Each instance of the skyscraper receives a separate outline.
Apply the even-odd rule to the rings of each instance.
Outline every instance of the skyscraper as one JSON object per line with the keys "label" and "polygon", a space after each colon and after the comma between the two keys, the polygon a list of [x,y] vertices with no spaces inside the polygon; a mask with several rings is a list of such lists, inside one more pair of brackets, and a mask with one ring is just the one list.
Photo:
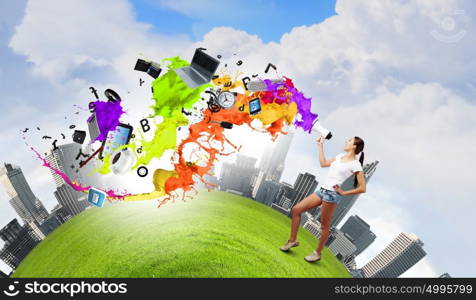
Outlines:
{"label": "skyscraper", "polygon": [[286,157],[294,134],[291,130],[286,135],[282,135],[278,137],[274,144],[266,148],[266,149],[260,164],[260,171],[262,171],[264,175],[263,180],[271,180],[276,182],[280,181],[282,174],[284,170]]}
{"label": "skyscraper", "polygon": [[[46,157],[47,162],[54,168],[59,170],[63,173],[67,175],[69,179],[77,181],[81,181],[80,173],[75,172],[79,163],[75,159],[81,149],[81,145],[77,143],[69,143],[71,144],[59,145],[56,150],[51,150]],[[62,177],[51,170],[52,175],[57,187],[59,187],[66,183]],[[74,168],[70,168],[73,164]]]}
{"label": "skyscraper", "polygon": [[[81,150],[81,145],[76,143],[69,143],[71,144],[59,145],[56,150],[51,150],[46,159],[52,167],[59,170],[66,175],[71,180],[81,182],[83,181],[79,172],[76,172],[79,163],[76,161],[76,157]],[[57,188],[54,194],[57,200],[71,216],[75,216],[85,209],[88,206],[85,195],[76,191],[66,183],[64,179],[58,174],[51,170],[51,172]]]}
{"label": "skyscraper", "polygon": [[[331,227],[336,227],[342,220],[349,211],[356,201],[361,194],[351,195],[343,196],[341,200],[337,206],[335,210],[332,218]],[[379,161],[376,161],[371,163],[365,164],[363,167],[364,174],[367,184],[375,171]],[[349,190],[354,189],[353,185],[355,176],[351,175],[350,177],[345,180],[341,187],[344,190]],[[319,207],[316,211],[316,218],[320,218],[321,210]]]}
{"label": "skyscraper", "polygon": [[284,207],[285,204],[289,204],[284,208],[290,209],[291,199],[293,197],[294,193],[293,186],[285,182],[282,182],[279,190],[276,196],[275,201],[277,205]]}
{"label": "skyscraper", "polygon": [[272,181],[265,180],[265,181],[261,183],[260,187],[256,195],[255,200],[264,204],[270,207],[275,200],[280,189],[281,185],[282,184]]}
{"label": "skyscraper", "polygon": [[60,204],[57,204],[51,211],[51,215],[53,215],[57,217],[57,218],[61,225],[71,218],[71,215],[67,209]]}
{"label": "skyscraper", "polygon": [[18,223],[17,219],[14,219],[1,229],[0,230],[0,238],[6,242],[3,247],[0,251],[0,257],[7,265],[13,269],[15,269],[20,263],[28,254],[38,243],[40,239],[31,229],[28,225],[22,226]]}
{"label": "skyscraper", "polygon": [[334,229],[327,243],[328,248],[339,260],[343,261],[348,259],[348,257],[354,254],[357,248],[356,247],[343,232],[337,229]]}
{"label": "skyscraper", "polygon": [[339,229],[344,233],[345,233],[356,247],[355,256],[361,253],[375,240],[376,236],[370,229],[369,225],[357,215],[354,215],[349,217],[342,227]]}
{"label": "skyscraper", "polygon": [[54,194],[58,202],[65,210],[69,215],[74,216],[78,215],[81,212],[88,206],[86,202],[86,195],[74,190],[68,184],[63,184],[57,188]]}
{"label": "skyscraper", "polygon": [[252,185],[255,180],[255,177],[257,173],[255,166],[257,159],[252,157],[245,156],[238,153],[235,163],[225,163],[222,165],[222,169],[220,173],[220,179],[219,184],[220,190],[232,192],[241,195],[245,197],[251,197],[252,193]]}
{"label": "skyscraper", "polygon": [[[341,261],[347,261],[350,256],[355,256],[356,247],[350,240],[346,234],[336,228],[332,228],[329,235],[326,245],[331,252]],[[321,224],[318,220],[308,217],[311,215],[308,213],[304,213],[307,215],[307,219],[303,226],[307,230],[312,234],[318,238],[322,237],[321,236]]]}
{"label": "skyscraper", "polygon": [[292,207],[309,195],[315,191],[318,184],[318,181],[317,181],[315,176],[307,172],[303,174],[299,174],[298,177],[295,182],[293,188],[294,192],[291,199],[291,207]]}
{"label": "skyscraper", "polygon": [[401,233],[397,238],[388,245],[385,249],[369,262],[361,269],[363,277],[368,278],[396,278],[398,277],[409,269],[424,257],[426,253],[423,249],[423,243],[414,233]]}
{"label": "skyscraper", "polygon": [[0,170],[0,181],[4,188],[10,198],[9,202],[17,213],[22,219],[27,224],[33,223],[40,224],[48,217],[48,212],[38,198],[33,193],[20,168],[6,162]]}

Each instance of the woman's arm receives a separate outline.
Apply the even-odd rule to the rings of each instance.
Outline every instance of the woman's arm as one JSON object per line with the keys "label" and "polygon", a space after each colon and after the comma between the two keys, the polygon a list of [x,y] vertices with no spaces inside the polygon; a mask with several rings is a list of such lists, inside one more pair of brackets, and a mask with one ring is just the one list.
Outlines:
{"label": "woman's arm", "polygon": [[335,191],[341,195],[343,196],[348,195],[352,195],[356,194],[365,193],[366,191],[366,183],[363,170],[355,173],[357,178],[358,184],[357,188],[350,190],[345,191],[338,185],[334,186]]}
{"label": "woman's arm", "polygon": [[324,141],[324,139],[322,136],[317,139],[317,140],[319,152],[319,158],[320,166],[324,168],[325,167],[329,167],[334,160],[335,162],[335,158],[332,158],[328,160],[327,161],[324,155],[323,145]]}

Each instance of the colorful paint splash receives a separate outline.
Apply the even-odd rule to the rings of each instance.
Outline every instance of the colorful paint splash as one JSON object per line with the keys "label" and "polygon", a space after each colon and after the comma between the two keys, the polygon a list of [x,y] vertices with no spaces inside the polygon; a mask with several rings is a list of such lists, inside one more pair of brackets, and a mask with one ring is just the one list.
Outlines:
{"label": "colorful paint splash", "polygon": [[103,141],[107,139],[107,136],[110,131],[114,131],[119,123],[119,119],[125,112],[121,105],[121,101],[111,102],[96,101],[93,102],[96,118],[100,133],[98,137],[94,140],[99,141]]}
{"label": "colorful paint splash", "polygon": [[[141,135],[122,148],[130,148],[136,156],[136,161],[132,169],[135,169],[141,165],[147,165],[155,158],[160,159],[166,150],[173,150],[175,154],[172,158],[173,170],[158,169],[153,172],[154,190],[148,193],[134,194],[120,194],[113,191],[106,191],[109,199],[131,201],[159,199],[159,206],[170,200],[175,200],[181,190],[183,200],[187,197],[187,192],[194,190],[194,185],[197,179],[210,186],[203,178],[210,173],[218,157],[229,155],[241,149],[226,138],[226,129],[220,126],[220,122],[227,122],[236,126],[247,125],[253,130],[268,133],[273,140],[280,134],[287,134],[283,130],[283,126],[292,124],[309,132],[317,115],[311,112],[312,101],[296,88],[291,78],[283,77],[283,82],[277,83],[264,79],[267,89],[260,92],[245,91],[239,72],[233,79],[230,74],[223,74],[213,79],[211,83],[191,89],[187,86],[173,70],[190,64],[178,56],[164,59],[163,63],[168,63],[168,71],[152,82],[152,100],[150,121],[155,123],[155,130],[152,139],[148,140]],[[232,91],[243,87],[244,93],[236,93],[235,105],[229,109],[222,109],[216,113],[208,109],[201,111],[203,118],[198,122],[188,127],[188,136],[178,144],[177,131],[179,127],[189,125],[189,121],[181,110],[193,108],[199,102],[210,96],[205,93],[209,88],[215,91]],[[120,102],[115,103],[96,101],[94,105],[101,134],[96,140],[106,140],[108,132],[115,129],[124,113]],[[51,167],[35,149],[31,148],[43,162],[44,165],[63,177],[68,184],[78,191],[85,191],[89,189],[67,179],[66,175]],[[201,154],[201,164],[191,161],[184,151],[189,145],[194,145]],[[261,104],[261,113],[254,115],[249,114],[249,101],[259,97]],[[96,170],[102,174],[110,173],[111,166],[111,156],[107,155],[103,160],[103,164]],[[262,128],[256,128],[251,124],[255,120],[259,120]],[[231,147],[232,152],[224,152],[227,146]],[[141,148],[141,155],[136,154],[137,148]],[[161,123],[154,121],[158,116]]]}
{"label": "colorful paint splash", "polygon": [[[79,192],[88,192],[91,187],[89,186],[84,186],[77,182],[71,181],[66,174],[59,170],[55,168],[43,157],[41,155],[39,152],[27,143],[25,142],[32,152],[34,152],[38,159],[43,162],[41,164],[49,169],[55,174],[59,175],[65,182],[67,184],[75,190]],[[111,190],[106,190],[108,191],[104,191],[110,200],[122,200],[130,195],[126,193],[119,194],[115,191]],[[25,137],[22,138],[25,140]]]}

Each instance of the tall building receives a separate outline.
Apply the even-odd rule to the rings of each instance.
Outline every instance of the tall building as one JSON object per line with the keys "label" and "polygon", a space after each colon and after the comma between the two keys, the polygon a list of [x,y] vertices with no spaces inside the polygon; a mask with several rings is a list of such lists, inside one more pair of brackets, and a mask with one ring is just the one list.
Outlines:
{"label": "tall building", "polygon": [[206,173],[203,177],[203,179],[206,183],[206,184],[200,180],[199,180],[195,186],[198,188],[216,189],[219,185],[219,181],[217,177],[216,178],[215,167],[213,167],[207,175]]}
{"label": "tall building", "polygon": [[289,216],[290,212],[290,210],[291,209],[287,208],[281,206],[276,203],[272,203],[271,208],[272,208],[283,214],[287,216]]}
{"label": "tall building", "polygon": [[257,173],[257,169],[255,166],[257,159],[252,157],[245,156],[238,153],[235,163],[232,164],[228,163],[223,163],[221,172],[219,184],[220,190],[226,191],[241,195],[245,197],[251,197],[252,193],[252,185],[255,180]]}
{"label": "tall building", "polygon": [[[331,227],[335,227],[339,224],[349,211],[356,201],[361,194],[351,195],[343,196],[341,200],[337,206],[335,210],[332,218]],[[380,161],[376,161],[371,163],[365,164],[363,168],[364,174],[367,184],[374,173],[379,162]],[[344,190],[349,190],[354,189],[354,180],[355,176],[351,175],[350,177],[345,180],[341,187]],[[320,218],[321,213],[321,209],[319,208],[315,210],[316,218]]]}
{"label": "tall building", "polygon": [[347,236],[341,231],[337,229],[334,229],[327,242],[328,249],[341,261],[347,260],[351,255],[354,255],[357,248]]}
{"label": "tall building", "polygon": [[[332,228],[329,235],[326,245],[331,252],[341,261],[349,261],[349,257],[355,256],[356,247],[343,232],[335,228]],[[311,218],[309,213],[307,213],[307,219],[303,227],[319,239],[321,236],[321,223],[317,220]]]}
{"label": "tall building", "polygon": [[76,191],[67,184],[63,184],[57,188],[54,194],[58,202],[70,216],[75,216],[82,212],[88,206],[86,198],[86,195]]}
{"label": "tall building", "polygon": [[[76,157],[81,150],[81,145],[77,143],[69,143],[71,144],[59,145],[56,150],[51,150],[46,159],[51,166],[56,169],[67,175],[68,178],[73,181],[83,182],[82,178],[79,172],[77,172],[77,165],[80,163],[76,161]],[[71,216],[75,216],[84,210],[88,205],[84,194],[76,191],[66,183],[63,177],[51,170],[51,172],[57,188],[54,194],[57,200]]]}
{"label": "tall building", "polygon": [[357,265],[355,259],[355,254],[351,254],[353,255],[350,255],[346,258],[342,260],[342,261],[347,269],[347,270],[351,272],[351,275],[353,270],[354,272],[357,268]]}
{"label": "tall building", "polygon": [[361,253],[375,240],[376,236],[370,229],[369,225],[357,215],[354,215],[349,217],[342,227],[339,229],[344,233],[345,233],[352,242],[356,247],[355,255],[357,256]]}
{"label": "tall building", "polygon": [[273,181],[264,180],[266,181],[262,182],[255,197],[255,200],[268,206],[271,206],[274,201],[275,203],[275,200],[281,187],[281,184]]}
{"label": "tall building", "polygon": [[52,209],[51,214],[57,217],[57,218],[61,225],[62,224],[64,223],[72,217],[68,210],[59,204],[58,204]]}
{"label": "tall building", "polygon": [[361,269],[363,277],[368,278],[396,278],[398,277],[409,269],[424,257],[426,253],[423,249],[423,243],[414,233],[401,233],[397,238],[388,245],[385,249],[369,262]]}
{"label": "tall building", "polygon": [[[262,185],[266,181],[265,178],[266,175],[262,169],[258,169],[258,174],[257,172],[256,178],[253,184],[252,195],[251,197],[256,200],[257,200],[257,196]],[[270,182],[272,181],[267,181]],[[260,200],[259,202],[261,202]]]}
{"label": "tall building", "polygon": [[6,242],[3,247],[0,251],[0,257],[7,265],[13,269],[15,269],[20,263],[28,254],[38,243],[40,239],[31,229],[28,225],[22,226],[18,223],[17,219],[14,219],[1,229],[0,230],[0,238]]}
{"label": "tall building", "polygon": [[275,203],[282,207],[285,207],[286,209],[290,209],[291,200],[294,194],[293,186],[285,182],[281,182],[280,188],[275,198]]}
{"label": "tall building", "polygon": [[287,135],[282,135],[278,137],[274,144],[266,149],[261,162],[260,166],[260,170],[265,174],[263,179],[278,182],[280,181],[282,174],[284,170],[286,157],[290,147],[294,133],[292,131],[288,131]]}
{"label": "tall building", "polygon": [[62,223],[58,217],[54,214],[50,214],[47,219],[45,219],[43,223],[40,225],[40,229],[41,231],[45,236],[49,234],[54,231],[57,227],[59,227]]}
{"label": "tall building", "polygon": [[318,184],[318,181],[317,181],[315,176],[311,174],[306,172],[305,174],[299,174],[298,177],[295,182],[293,188],[294,192],[291,199],[291,207],[292,207],[309,195],[315,191]]}
{"label": "tall building", "polygon": [[41,224],[48,216],[48,212],[38,198],[34,194],[25,178],[22,169],[6,162],[0,170],[0,181],[8,195],[10,199],[9,201],[16,212],[26,224],[32,223]]}
{"label": "tall building", "polygon": [[305,212],[304,215],[306,215],[306,221],[303,226],[303,227],[316,237],[319,238],[320,238],[321,230],[321,225],[319,221],[315,219],[314,220],[308,212]]}
{"label": "tall building", "polygon": [[[59,145],[55,150],[51,150],[45,159],[52,167],[59,170],[63,173],[66,174],[69,179],[81,182],[81,177],[79,172],[76,172],[79,162],[75,159],[81,149],[81,145],[77,143],[69,143],[71,144]],[[63,178],[58,174],[51,170],[52,175],[56,185],[58,187],[62,186],[65,182]],[[73,168],[70,166],[74,166]]]}

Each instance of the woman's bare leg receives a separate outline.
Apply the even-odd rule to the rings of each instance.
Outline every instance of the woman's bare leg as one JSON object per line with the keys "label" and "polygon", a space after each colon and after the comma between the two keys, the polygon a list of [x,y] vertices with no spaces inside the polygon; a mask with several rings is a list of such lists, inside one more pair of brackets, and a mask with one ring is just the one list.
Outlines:
{"label": "woman's bare leg", "polygon": [[291,211],[292,215],[291,232],[289,242],[295,242],[296,240],[299,227],[301,220],[301,214],[306,211],[317,206],[321,205],[322,201],[315,193],[308,196],[301,201],[293,207]]}
{"label": "woman's bare leg", "polygon": [[317,254],[321,257],[321,252],[328,239],[329,236],[330,226],[333,214],[336,207],[336,203],[331,203],[323,201],[321,209],[321,235],[318,246],[316,250]]}

